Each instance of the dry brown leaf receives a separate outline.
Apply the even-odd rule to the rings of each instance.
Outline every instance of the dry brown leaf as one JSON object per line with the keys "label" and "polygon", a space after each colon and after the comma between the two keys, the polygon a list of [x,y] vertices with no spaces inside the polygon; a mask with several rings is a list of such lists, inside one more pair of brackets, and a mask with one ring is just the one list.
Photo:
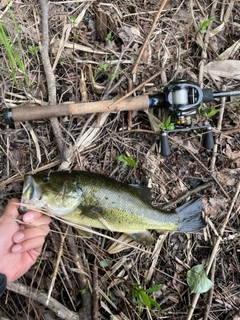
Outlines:
{"label": "dry brown leaf", "polygon": [[224,150],[223,149],[223,153],[237,165],[237,168],[240,168],[240,151],[238,150],[232,151],[232,150],[229,144],[226,144],[226,146]]}
{"label": "dry brown leaf", "polygon": [[216,210],[220,208],[221,209],[225,209],[227,206],[227,200],[225,198],[217,197],[213,197],[215,198],[210,198],[209,201],[210,205]]}
{"label": "dry brown leaf", "polygon": [[217,174],[218,180],[221,184],[223,186],[233,186],[235,183],[235,179],[231,179],[231,177],[229,175],[222,172],[220,172]]}
{"label": "dry brown leaf", "polygon": [[215,215],[217,213],[217,209],[211,205],[208,201],[204,201],[204,213],[207,215]]}
{"label": "dry brown leaf", "polygon": [[238,80],[240,80],[240,61],[238,60],[222,60],[220,61],[214,61],[207,64],[204,68],[204,72],[208,74],[213,78],[217,79],[220,77],[224,77],[233,79]]}
{"label": "dry brown leaf", "polygon": [[224,60],[229,59],[229,57],[231,57],[239,50],[240,46],[240,40],[237,41],[231,46],[218,56],[220,57],[220,58]]}
{"label": "dry brown leaf", "polygon": [[122,40],[124,43],[128,43],[133,39],[140,41],[141,39],[141,35],[139,29],[133,26],[129,27],[127,26],[123,26],[123,27],[118,29],[118,35]]}

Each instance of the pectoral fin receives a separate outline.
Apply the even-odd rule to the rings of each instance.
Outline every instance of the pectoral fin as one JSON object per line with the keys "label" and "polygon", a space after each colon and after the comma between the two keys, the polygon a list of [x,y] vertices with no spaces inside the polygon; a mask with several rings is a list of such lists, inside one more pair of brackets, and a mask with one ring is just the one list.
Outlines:
{"label": "pectoral fin", "polygon": [[145,230],[140,232],[134,233],[127,233],[133,240],[143,245],[148,246],[152,244],[154,240],[152,236],[148,230]]}
{"label": "pectoral fin", "polygon": [[81,210],[81,214],[88,217],[92,219],[98,219],[100,215],[101,216],[104,216],[104,213],[106,213],[106,210],[104,208],[96,206],[79,206],[77,207]]}
{"label": "pectoral fin", "polygon": [[104,208],[95,206],[79,206],[80,210],[81,208],[81,213],[86,216],[92,219],[97,219],[102,225],[104,229],[111,231],[113,231],[113,230],[104,217],[104,214],[106,214],[106,210]]}

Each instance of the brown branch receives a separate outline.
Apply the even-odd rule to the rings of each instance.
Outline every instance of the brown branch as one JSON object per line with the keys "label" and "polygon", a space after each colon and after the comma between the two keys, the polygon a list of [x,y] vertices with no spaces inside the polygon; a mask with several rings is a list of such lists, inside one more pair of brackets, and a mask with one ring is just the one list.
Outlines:
{"label": "brown branch", "polygon": [[69,245],[69,249],[72,255],[74,261],[78,269],[77,278],[78,278],[79,288],[82,293],[82,306],[80,310],[78,311],[79,315],[79,319],[84,320],[92,320],[92,299],[91,292],[90,292],[88,280],[84,271],[83,272],[84,267],[82,259],[77,249],[74,236],[72,229],[73,228],[69,228],[68,237],[67,236],[67,241]]}
{"label": "brown branch", "polygon": [[160,208],[165,210],[170,208],[189,197],[189,196],[194,195],[199,192],[209,188],[213,186],[213,181],[211,181],[209,182],[199,186],[194,189],[188,191],[179,197],[175,200],[172,201],[168,203],[162,207]]}
{"label": "brown branch", "polygon": [[92,277],[93,281],[92,290],[93,310],[93,315],[92,319],[94,320],[98,320],[99,318],[99,308],[98,299],[99,301],[98,292],[98,271],[96,257],[94,262],[93,269]]}
{"label": "brown branch", "polygon": [[165,6],[167,2],[167,0],[163,0],[163,1],[156,15],[152,25],[151,29],[148,34],[142,47],[139,54],[134,66],[132,70],[132,74],[136,73],[136,70],[138,66],[140,60],[146,47],[155,28],[159,18],[161,14],[163,9]]}
{"label": "brown branch", "polygon": [[71,311],[64,306],[52,297],[49,300],[48,306],[47,303],[47,294],[39,291],[39,290],[33,288],[27,287],[27,286],[23,284],[18,282],[16,282],[8,284],[7,289],[14,292],[18,294],[20,294],[32,300],[34,300],[38,302],[47,307],[47,308],[55,313],[58,319],[73,320],[78,320],[79,318],[77,314],[77,313]]}
{"label": "brown branch", "polygon": [[[213,265],[215,259],[219,249],[219,246],[222,240],[222,237],[228,222],[233,209],[236,202],[239,196],[240,190],[240,182],[239,182],[233,199],[232,200],[230,207],[227,213],[222,226],[219,232],[219,236],[217,238],[210,257],[208,263],[206,271],[207,275]],[[200,295],[201,294],[198,293],[194,294],[191,305],[189,309],[188,315],[186,320],[191,320],[196,306]]]}
{"label": "brown branch", "polygon": [[[48,99],[49,105],[56,105],[57,101],[56,100],[56,89],[55,78],[53,70],[50,62],[49,55],[49,34],[48,17],[49,5],[49,1],[45,0],[39,0],[41,6],[42,14],[42,37],[40,45],[40,50],[45,73],[47,82],[48,92]],[[57,145],[61,155],[63,157],[64,146],[62,134],[57,117],[55,117],[50,119],[51,124],[54,135],[56,139]]]}

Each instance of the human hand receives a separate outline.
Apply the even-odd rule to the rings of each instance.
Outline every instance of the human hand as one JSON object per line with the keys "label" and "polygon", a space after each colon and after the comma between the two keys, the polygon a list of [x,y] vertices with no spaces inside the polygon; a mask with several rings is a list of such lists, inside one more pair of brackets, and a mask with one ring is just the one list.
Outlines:
{"label": "human hand", "polygon": [[19,224],[14,220],[19,216],[18,209],[20,201],[17,199],[11,199],[8,204],[4,212],[0,218],[0,273],[5,274],[7,278],[7,283],[13,282],[27,272],[30,267],[35,263],[38,256],[40,255],[45,238],[49,231],[50,218],[47,216],[35,211],[29,211],[23,215],[22,220],[27,225]]}

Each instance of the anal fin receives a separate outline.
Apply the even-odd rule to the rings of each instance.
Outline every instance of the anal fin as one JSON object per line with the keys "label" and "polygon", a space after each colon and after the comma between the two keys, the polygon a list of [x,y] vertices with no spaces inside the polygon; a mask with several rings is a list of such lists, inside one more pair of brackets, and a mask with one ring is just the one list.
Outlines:
{"label": "anal fin", "polygon": [[144,231],[133,233],[127,233],[133,240],[143,245],[147,246],[152,245],[152,244],[154,240],[151,234],[148,230],[144,230]]}

